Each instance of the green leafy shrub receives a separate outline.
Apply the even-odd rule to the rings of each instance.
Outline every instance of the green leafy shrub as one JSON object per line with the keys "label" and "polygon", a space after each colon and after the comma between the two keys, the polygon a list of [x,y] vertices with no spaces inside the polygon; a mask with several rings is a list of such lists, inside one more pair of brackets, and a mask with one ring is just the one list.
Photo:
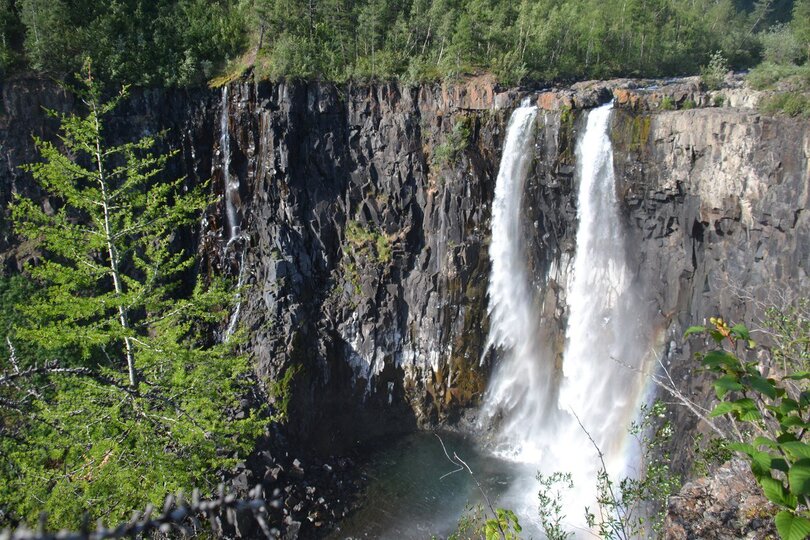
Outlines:
{"label": "green leafy shrub", "polygon": [[810,409],[810,372],[803,369],[794,370],[795,366],[784,364],[788,371],[779,376],[769,377],[762,375],[759,362],[746,360],[738,351],[757,347],[747,328],[741,324],[731,326],[720,318],[710,318],[711,327],[696,326],[688,329],[685,335],[700,334],[708,335],[718,347],[700,356],[701,366],[715,377],[713,384],[719,403],[711,412],[710,417],[728,416],[748,427],[751,434],[747,440],[728,444],[731,449],[741,452],[749,459],[752,472],[768,500],[781,509],[775,518],[777,530],[784,540],[801,540],[810,535],[810,512],[807,507],[810,500],[810,448],[805,437],[810,424],[808,417]]}
{"label": "green leafy shrub", "polygon": [[718,90],[722,85],[725,77],[729,70],[728,61],[721,51],[715,51],[711,56],[707,65],[701,68],[701,80],[706,87],[711,90]]}
{"label": "green leafy shrub", "polygon": [[472,118],[467,116],[460,116],[456,120],[451,131],[446,137],[445,141],[435,147],[432,158],[432,161],[435,166],[452,165],[463,151],[467,149],[470,143],[470,138],[472,134]]}
{"label": "green leafy shrub", "polygon": [[547,540],[565,540],[574,534],[564,529],[563,522],[566,516],[563,514],[562,497],[563,490],[574,488],[571,473],[556,472],[550,475],[544,475],[538,472],[536,477],[540,485],[540,489],[538,493],[538,508],[541,525],[546,536]]}
{"label": "green leafy shrub", "polygon": [[806,90],[810,89],[810,64],[806,64],[801,66],[787,65],[779,65],[767,62],[764,62],[751,70],[747,77],[747,81],[754,89],[763,90],[779,87],[791,90]]}
{"label": "green leafy shrub", "polygon": [[519,540],[522,529],[517,516],[513,511],[500,508],[492,509],[490,513],[485,512],[484,507],[480,504],[473,507],[468,507],[460,518],[456,530],[448,536],[448,540],[470,540],[474,539],[493,540]]}
{"label": "green leafy shrub", "polygon": [[519,535],[522,530],[517,517],[513,511],[501,508],[497,508],[495,517],[486,520],[484,531],[486,540],[519,540]]}
{"label": "green leafy shrub", "polygon": [[667,111],[676,109],[676,106],[674,102],[670,96],[664,96],[660,104],[660,108],[663,110],[667,110]]}
{"label": "green leafy shrub", "polygon": [[673,431],[671,424],[666,418],[666,407],[663,402],[657,401],[651,406],[642,406],[639,423],[634,421],[629,432],[638,439],[642,454],[640,461],[645,465],[642,473],[638,478],[626,477],[617,482],[609,477],[600,451],[601,468],[597,477],[598,505],[599,517],[586,508],[586,519],[589,526],[597,531],[601,538],[612,538],[625,539],[655,537],[662,533],[669,497],[679,489],[681,484],[679,476],[671,470],[669,449]]}
{"label": "green leafy shrub", "polygon": [[765,312],[765,318],[763,322],[774,342],[769,350],[773,364],[788,373],[788,369],[810,371],[810,298],[803,298],[793,302],[789,302],[784,305],[768,307]]}
{"label": "green leafy shrub", "polygon": [[793,64],[800,59],[803,53],[803,47],[788,24],[778,24],[771,27],[760,35],[760,40],[763,46],[763,61],[779,65],[789,65]]}
{"label": "green leafy shrub", "polygon": [[810,117],[810,94],[795,92],[778,93],[765,99],[760,108],[765,112],[769,114],[783,114],[787,116],[794,117],[800,116],[805,117]]}

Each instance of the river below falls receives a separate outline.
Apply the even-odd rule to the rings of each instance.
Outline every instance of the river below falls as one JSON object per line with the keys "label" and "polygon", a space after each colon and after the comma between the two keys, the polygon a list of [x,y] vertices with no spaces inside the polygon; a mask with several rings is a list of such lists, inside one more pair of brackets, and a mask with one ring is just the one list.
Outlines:
{"label": "river below falls", "polygon": [[[365,491],[361,497],[361,507],[341,522],[328,538],[335,540],[367,538],[382,539],[426,540],[434,537],[443,539],[456,530],[460,518],[472,507],[486,504],[473,478],[466,469],[450,474],[457,469],[446,457],[439,440],[434,433],[421,432],[406,436],[376,451],[362,467],[362,472],[368,479]],[[455,453],[468,464],[493,506],[512,509],[518,512],[524,530],[521,538],[541,538],[531,521],[534,516],[520,516],[519,500],[525,500],[525,491],[517,500],[511,495],[519,485],[519,491],[535,489],[534,472],[523,465],[495,457],[476,445],[470,437],[456,433],[438,432],[450,456]]]}

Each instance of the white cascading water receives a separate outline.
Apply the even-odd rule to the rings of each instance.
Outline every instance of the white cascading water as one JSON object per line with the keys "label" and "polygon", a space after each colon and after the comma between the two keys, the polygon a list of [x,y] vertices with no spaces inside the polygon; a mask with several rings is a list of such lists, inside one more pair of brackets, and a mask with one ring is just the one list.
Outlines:
{"label": "white cascading water", "polygon": [[[571,472],[575,486],[564,503],[568,526],[576,530],[584,527],[584,506],[595,506],[597,472],[601,466],[593,443],[601,449],[609,473],[614,477],[632,474],[636,453],[626,432],[645,393],[644,364],[650,353],[652,331],[646,328],[646,311],[632,284],[632,276],[625,260],[625,244],[615,191],[612,150],[608,132],[611,104],[592,110],[576,147],[579,187],[577,244],[572,273],[567,278],[568,319],[562,366],[554,366],[554,351],[538,313],[539,308],[526,269],[525,247],[521,244],[520,221],[522,192],[532,147],[531,128],[517,126],[516,118],[534,118],[534,113],[523,108],[516,110],[510,123],[497,182],[492,222],[490,294],[490,343],[500,348],[501,358],[487,393],[482,417],[497,424],[495,450],[502,455],[527,464],[527,470],[550,474],[556,471]],[[529,520],[536,518],[536,485],[526,482],[513,488],[524,493],[512,494]]]}
{"label": "white cascading water", "polygon": [[537,310],[533,302],[533,292],[527,269],[525,249],[521,227],[521,209],[524,184],[533,155],[536,107],[524,106],[514,111],[510,119],[495,190],[492,212],[492,240],[489,250],[491,269],[488,286],[490,323],[487,350],[494,347],[505,352],[487,393],[484,411],[486,417],[501,416],[500,439],[496,444],[496,451],[514,457],[521,456],[532,461],[537,451],[538,429],[542,429],[543,419],[549,409],[549,381],[553,367],[549,358],[541,357],[548,348],[542,342]]}
{"label": "white cascading water", "polygon": [[[230,129],[228,99],[228,86],[224,85],[222,89],[220,127],[220,151],[222,155],[222,175],[226,222],[223,227],[223,232],[225,244],[222,255],[223,260],[227,260],[227,252],[237,239],[241,237],[241,225],[236,207],[240,186],[238,175],[232,176],[230,172],[231,149],[230,144]],[[245,269],[244,260],[247,243],[245,243],[239,256],[237,286],[237,292],[235,298],[236,305],[230,317],[223,339],[227,342],[236,330],[242,305],[241,288],[244,284],[245,276]]]}
{"label": "white cascading water", "polygon": [[238,176],[232,177],[230,173],[230,161],[231,157],[230,146],[230,129],[228,99],[228,86],[224,85],[222,89],[220,127],[220,150],[222,154],[222,171],[223,189],[227,222],[223,229],[226,235],[224,241],[229,242],[240,234],[240,225],[235,201],[238,197],[240,185]]}

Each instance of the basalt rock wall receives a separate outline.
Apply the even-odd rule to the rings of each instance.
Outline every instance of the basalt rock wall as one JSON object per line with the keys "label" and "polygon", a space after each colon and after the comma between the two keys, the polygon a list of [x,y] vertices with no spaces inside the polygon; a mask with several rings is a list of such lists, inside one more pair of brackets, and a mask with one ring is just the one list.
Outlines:
{"label": "basalt rock wall", "polygon": [[[706,324],[712,315],[743,323],[755,330],[762,329],[768,307],[788,310],[796,301],[810,296],[810,125],[804,120],[764,116],[751,109],[706,108],[641,114],[620,109],[615,116],[613,133],[617,179],[631,240],[627,245],[645,295],[657,316],[649,323],[659,334],[663,365],[656,368],[660,375],[665,366],[684,396],[706,406],[714,399],[712,387],[700,372],[693,354],[705,346],[699,339],[683,340],[684,331],[691,325]],[[685,407],[675,407],[675,425],[686,432],[696,424],[696,417]],[[691,444],[679,444],[675,451],[679,462],[686,463]],[[757,332],[752,336],[766,348],[773,345],[767,333]]]}
{"label": "basalt rock wall", "polygon": [[[242,266],[248,291],[240,314],[261,376],[272,380],[290,371],[290,431],[316,448],[332,451],[361,439],[447,421],[478,400],[484,390],[488,366],[480,363],[487,331],[486,303],[488,219],[508,108],[495,108],[496,95],[490,86],[479,95],[476,86],[450,90],[440,87],[406,88],[395,84],[339,89],[330,85],[245,84],[234,86],[228,106],[238,128],[236,138],[231,140],[235,163],[245,163],[241,192],[245,228]],[[496,99],[508,104],[512,98],[505,93]]]}
{"label": "basalt rock wall", "polygon": [[[467,408],[479,403],[496,354],[486,348],[489,224],[495,179],[509,115],[522,93],[499,90],[491,81],[480,79],[456,86],[380,84],[365,86],[237,81],[224,90],[138,91],[116,112],[107,132],[113,141],[169,130],[158,148],[179,150],[167,173],[186,176],[189,185],[209,180],[215,201],[185,241],[199,256],[199,273],[227,273],[244,285],[239,308],[222,328],[237,320],[269,400],[288,402],[289,435],[319,453],[337,452],[359,440],[457,420]],[[545,319],[556,325],[554,349],[562,352],[566,316],[564,296],[576,237],[575,139],[586,109],[614,98],[612,128],[618,189],[628,236],[628,255],[653,315],[648,322],[674,378],[686,393],[707,400],[708,388],[692,368],[691,349],[681,338],[686,327],[714,314],[754,323],[770,294],[807,295],[810,254],[810,220],[808,216],[810,131],[806,122],[763,116],[749,108],[712,107],[719,104],[749,106],[754,99],[738,88],[722,99],[701,91],[695,80],[664,86],[628,81],[585,84],[539,95],[534,164],[524,194],[524,236],[539,306]],[[14,191],[33,195],[50,204],[17,166],[36,159],[30,132],[52,138],[57,124],[43,114],[42,106],[68,111],[78,104],[52,84],[22,79],[4,83],[0,122],[0,194],[6,204]],[[7,268],[14,269],[29,256],[3,220],[2,250]],[[223,193],[226,163],[230,180],[239,182],[231,198],[241,226],[235,235],[228,231]],[[687,428],[694,422],[684,413],[677,422]]]}

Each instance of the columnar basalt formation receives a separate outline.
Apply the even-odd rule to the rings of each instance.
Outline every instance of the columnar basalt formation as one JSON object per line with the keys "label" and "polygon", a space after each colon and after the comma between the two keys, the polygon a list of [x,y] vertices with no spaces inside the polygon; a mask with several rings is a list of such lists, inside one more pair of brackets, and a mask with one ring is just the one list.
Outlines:
{"label": "columnar basalt formation", "polygon": [[[160,148],[180,150],[168,173],[185,176],[190,184],[208,180],[216,199],[192,236],[180,240],[199,253],[199,271],[242,275],[245,286],[239,315],[260,377],[266,383],[290,372],[290,434],[296,440],[322,452],[334,452],[364,438],[457,420],[467,408],[480,403],[496,354],[485,350],[489,231],[494,185],[507,118],[525,92],[501,90],[485,77],[465,84],[410,87],[394,83],[341,87],[320,83],[233,82],[224,101],[220,90],[135,92],[109,125],[108,136],[118,140],[169,130]],[[611,133],[620,207],[627,226],[629,259],[656,316],[648,323],[658,335],[663,357],[686,392],[705,395],[705,382],[693,373],[690,347],[681,340],[684,327],[716,314],[750,322],[760,313],[752,298],[766,301],[769,290],[807,295],[810,270],[810,186],[810,129],[805,121],[763,116],[752,109],[712,105],[750,106],[756,100],[743,89],[727,89],[722,100],[688,80],[666,85],[660,81],[583,82],[569,89],[539,93],[534,162],[525,189],[524,226],[537,305],[551,326],[556,351],[563,351],[567,269],[575,249],[576,209],[573,144],[576,131],[583,128],[581,109],[615,99]],[[6,204],[14,192],[38,192],[18,165],[36,159],[29,133],[53,137],[55,123],[44,116],[42,106],[64,110],[75,106],[67,94],[47,83],[21,79],[4,83],[0,121],[0,195]],[[222,164],[239,180],[239,193],[231,195],[241,221],[240,236],[227,243]],[[14,268],[34,254],[17,244],[4,220],[2,247],[6,267]],[[222,104],[228,107],[230,159],[224,159],[220,133]],[[692,425],[685,414],[679,423]]]}

